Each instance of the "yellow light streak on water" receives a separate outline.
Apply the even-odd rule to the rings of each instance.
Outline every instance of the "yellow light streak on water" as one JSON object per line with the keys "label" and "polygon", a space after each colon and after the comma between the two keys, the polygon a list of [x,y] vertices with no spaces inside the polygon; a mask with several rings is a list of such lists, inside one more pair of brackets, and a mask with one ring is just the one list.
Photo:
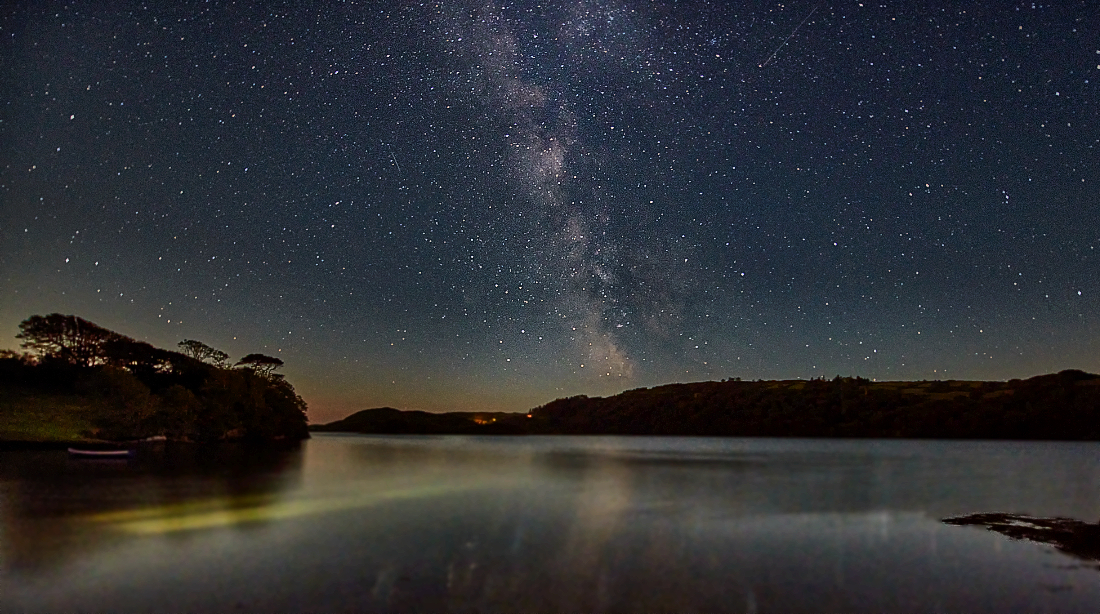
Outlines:
{"label": "yellow light streak on water", "polygon": [[265,502],[268,497],[250,496],[235,498],[221,498],[205,501],[93,514],[85,518],[89,521],[111,525],[118,530],[133,534],[150,535],[209,529],[248,523],[265,522],[374,506],[397,501],[437,496],[471,489],[469,485],[453,485],[433,484],[422,486],[379,490],[348,495]]}
{"label": "yellow light streak on water", "polygon": [[268,494],[230,497],[222,497],[149,507],[118,510],[93,514],[84,517],[84,519],[99,523],[120,523],[130,521],[180,515],[194,514],[211,511],[220,511],[227,507],[255,507],[273,501],[273,496]]}

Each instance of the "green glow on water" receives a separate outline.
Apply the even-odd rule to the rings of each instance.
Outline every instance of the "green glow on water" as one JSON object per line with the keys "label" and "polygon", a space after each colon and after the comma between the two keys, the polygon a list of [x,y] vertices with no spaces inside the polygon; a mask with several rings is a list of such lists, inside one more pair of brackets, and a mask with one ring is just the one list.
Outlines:
{"label": "green glow on water", "polygon": [[264,496],[225,497],[181,504],[148,507],[92,514],[85,517],[87,521],[109,525],[118,530],[131,534],[150,535],[209,529],[252,523],[260,523],[363,508],[405,500],[428,498],[469,490],[471,485],[453,485],[431,484],[412,487],[392,488],[341,496],[323,496],[276,501]]}

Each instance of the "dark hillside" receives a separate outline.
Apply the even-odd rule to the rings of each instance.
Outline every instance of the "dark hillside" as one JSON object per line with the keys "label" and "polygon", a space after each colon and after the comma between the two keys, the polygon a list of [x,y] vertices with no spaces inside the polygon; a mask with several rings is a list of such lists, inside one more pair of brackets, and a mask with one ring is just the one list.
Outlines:
{"label": "dark hillside", "polygon": [[1009,382],[965,381],[874,382],[861,378],[743,382],[734,380],[669,385],[631,390],[607,398],[579,396],[559,399],[524,414],[438,414],[382,408],[362,411],[335,423],[310,427],[314,430],[371,433],[448,434],[606,434],[719,436],[1023,439],[1100,440],[1100,376],[1073,370]]}
{"label": "dark hillside", "polygon": [[860,378],[745,382],[732,381],[679,384],[633,390],[605,398],[572,397],[560,399],[532,410],[531,431],[560,433],[755,436],[1056,439],[1100,440],[1100,376],[1072,370],[1061,373],[1005,382],[959,381],[909,382],[873,382]]}
{"label": "dark hillside", "polygon": [[404,411],[386,407],[360,411],[344,419],[323,425],[312,425],[309,430],[321,432],[354,432],[368,434],[523,434],[522,424],[515,424],[524,415],[493,413],[484,414],[461,412],[444,413],[438,414],[420,411]]}

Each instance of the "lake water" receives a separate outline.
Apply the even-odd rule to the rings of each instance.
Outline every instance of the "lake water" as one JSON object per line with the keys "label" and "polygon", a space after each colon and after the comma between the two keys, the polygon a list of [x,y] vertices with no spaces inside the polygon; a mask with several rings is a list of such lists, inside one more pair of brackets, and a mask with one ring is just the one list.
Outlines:
{"label": "lake water", "polygon": [[1042,544],[1012,540],[981,528],[944,525],[942,518],[980,512],[1006,512],[1096,520],[1100,515],[1100,443],[1052,443],[606,437],[428,437],[319,434],[296,450],[150,447],[129,461],[73,461],[62,451],[0,451],[0,612],[119,611],[730,612],[1094,612],[1100,609],[1100,571],[1096,563],[1075,559]]}

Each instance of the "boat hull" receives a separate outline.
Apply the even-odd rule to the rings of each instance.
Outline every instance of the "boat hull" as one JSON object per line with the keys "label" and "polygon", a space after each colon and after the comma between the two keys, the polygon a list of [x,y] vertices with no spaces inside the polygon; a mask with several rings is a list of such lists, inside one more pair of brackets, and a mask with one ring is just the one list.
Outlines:
{"label": "boat hull", "polygon": [[82,458],[127,458],[132,456],[132,450],[100,450],[73,448],[69,447],[68,452],[71,457]]}

